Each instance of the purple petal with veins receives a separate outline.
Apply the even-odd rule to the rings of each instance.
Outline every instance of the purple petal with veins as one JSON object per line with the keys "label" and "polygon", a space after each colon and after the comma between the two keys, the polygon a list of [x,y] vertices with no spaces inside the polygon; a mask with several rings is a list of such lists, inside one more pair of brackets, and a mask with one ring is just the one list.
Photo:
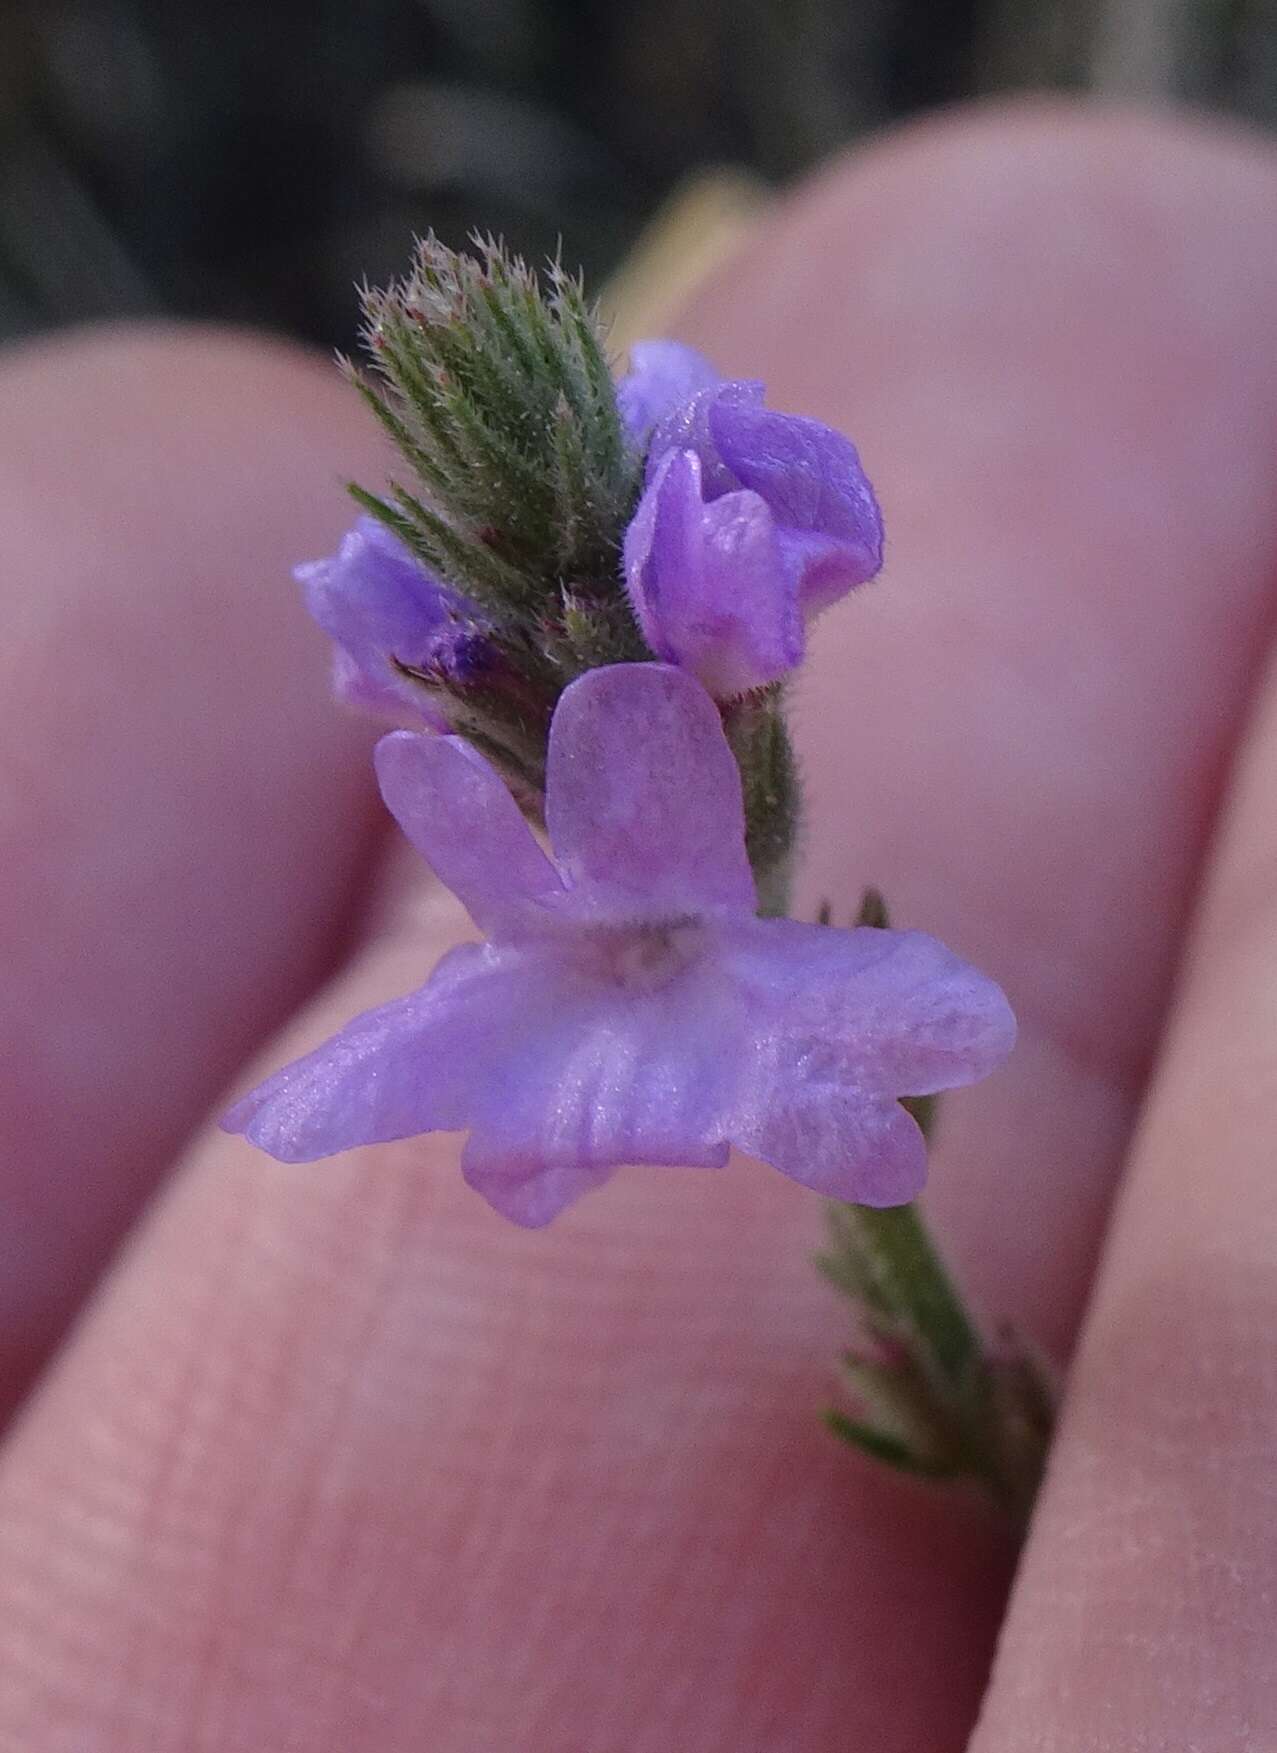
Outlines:
{"label": "purple petal with veins", "polygon": [[713,707],[694,679],[666,665],[620,665],[589,672],[565,690],[552,726],[546,800],[554,857],[543,855],[494,771],[465,744],[398,733],[382,741],[378,766],[387,798],[414,844],[469,905],[491,940],[452,951],[418,992],[368,1013],[242,1100],[223,1123],[284,1161],[307,1161],[348,1149],[438,1130],[468,1132],[463,1175],[498,1210],[519,1224],[540,1225],[625,1163],[722,1167],[733,1145],[831,1196],[883,1205],[910,1199],[925,1174],[924,1142],[897,1098],[970,1083],[992,1071],[1011,1051],[1015,1022],[999,986],[923,933],[837,929],[755,917],[737,772]]}

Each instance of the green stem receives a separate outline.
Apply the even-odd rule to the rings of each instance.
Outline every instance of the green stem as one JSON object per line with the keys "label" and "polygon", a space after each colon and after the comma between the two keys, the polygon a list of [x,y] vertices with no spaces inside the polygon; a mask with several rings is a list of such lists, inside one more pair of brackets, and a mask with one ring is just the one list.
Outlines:
{"label": "green stem", "polygon": [[928,1383],[938,1395],[950,1396],[965,1386],[982,1351],[979,1336],[928,1232],[916,1203],[886,1208],[853,1207],[870,1270],[879,1278],[885,1309],[905,1323],[909,1332],[926,1336],[925,1360]]}
{"label": "green stem", "polygon": [[[851,1302],[871,1348],[848,1353],[843,1360],[851,1390],[865,1410],[861,1418],[830,1412],[830,1427],[862,1451],[915,1473],[974,1481],[994,1499],[1020,1531],[1026,1527],[1042,1476],[1053,1427],[1056,1392],[1049,1370],[1030,1348],[1006,1333],[991,1350],[931,1237],[917,1204],[882,1209],[840,1203],[828,1209],[832,1246],[816,1263]],[[889,929],[888,909],[880,892],[867,889],[856,922],[862,927]],[[936,1115],[935,1096],[901,1098],[929,1143]]]}
{"label": "green stem", "polygon": [[798,829],[799,791],[794,758],[785,723],[781,691],[775,686],[726,704],[722,709],[723,728],[740,768],[746,831],[746,848],[758,889],[760,913],[766,918],[786,915],[794,849]]}
{"label": "green stem", "polygon": [[835,1415],[834,1425],[848,1440],[882,1459],[899,1450],[899,1465],[931,1475],[967,1479],[979,1485],[1021,1530],[1026,1526],[1039,1485],[1051,1431],[1054,1391],[1043,1365],[1023,1348],[1008,1341],[1001,1352],[991,1351],[931,1237],[916,1204],[884,1209],[840,1204],[830,1214],[835,1248],[820,1262],[829,1277],[853,1299],[862,1324],[883,1358],[848,1357],[852,1390],[867,1403],[868,1417],[858,1423]]}

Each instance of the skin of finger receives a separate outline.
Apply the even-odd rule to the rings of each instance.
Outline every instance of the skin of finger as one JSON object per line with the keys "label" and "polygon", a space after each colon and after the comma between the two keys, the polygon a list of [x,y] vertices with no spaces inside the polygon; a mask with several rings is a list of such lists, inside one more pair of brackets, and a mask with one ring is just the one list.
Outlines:
{"label": "skin of finger", "polygon": [[[1155,1043],[1222,771],[1269,621],[1277,552],[1274,385],[1267,317],[1277,285],[1277,156],[1215,130],[1110,119],[1088,128],[1069,109],[1027,105],[994,121],[945,134],[945,171],[928,177],[908,150],[881,154],[834,247],[857,268],[841,274],[812,236],[826,196],[819,187],[778,227],[748,276],[729,274],[709,290],[687,328],[723,370],[766,379],[779,399],[850,431],[882,499],[888,538],[884,576],[815,628],[814,660],[793,691],[808,803],[801,908],[878,884],[899,922],[932,930],[1002,978],[1023,1025],[1013,1070],[948,1109],[949,1143],[964,1172],[936,1176],[930,1206],[966,1281],[996,1311],[1011,1309],[1061,1356],[1077,1323],[1132,1110]],[[838,328],[839,363],[806,338]]]}
{"label": "skin of finger", "polygon": [[[9,1443],[0,1473],[0,1638],[12,1677],[0,1737],[42,1730],[46,1747],[259,1748],[625,1749],[956,1749],[965,1743],[1006,1571],[1006,1551],[976,1514],[868,1471],[829,1445],[814,1420],[842,1319],[807,1267],[818,1206],[763,1170],[739,1163],[722,1175],[632,1171],[540,1236],[507,1230],[458,1186],[448,1145],[395,1147],[304,1170],[265,1165],[238,1142],[210,1138],[193,1155]],[[766,357],[776,403],[834,415],[860,438],[894,523],[891,587],[852,602],[894,683],[828,623],[799,711],[814,808],[807,883],[847,912],[865,875],[898,875],[912,923],[940,925],[960,902],[959,941],[988,951],[1030,1024],[1016,1070],[956,1104],[937,1168],[1000,1213],[992,1258],[1030,1255],[1002,1285],[1003,1312],[1063,1238],[1048,1228],[1062,1206],[1026,1200],[1024,1160],[1084,1180],[1065,1144],[1117,1153],[1130,1097],[1090,1060],[1114,941],[1090,940],[1057,898],[1102,854],[1138,914],[1180,907],[1192,866],[1171,829],[1204,814],[1246,668],[1234,650],[1262,621],[1266,528],[1253,292],[1270,286],[1252,238],[1271,185],[1263,158],[1230,141],[1054,115],[957,123],[889,144],[807,196],[721,292],[725,356],[744,343],[749,281],[795,338]],[[1221,488],[1234,506],[1190,554],[1156,547],[1139,628],[1159,687],[1118,659],[1139,619],[1123,575],[1157,522],[1145,511],[1197,488],[1199,454],[1176,417],[1188,368],[1206,425],[1229,450]],[[436,897],[379,944],[269,1055],[278,1063],[361,1007],[408,985],[456,927]],[[1056,912],[1014,889],[1002,789],[1025,791],[1012,825],[1057,835]],[[937,727],[925,734],[940,771],[923,789],[915,743],[951,710],[969,792],[964,823],[948,796],[958,764]],[[1062,703],[1056,667],[1074,665],[1107,732],[1101,747]],[[949,401],[984,384],[995,360],[1011,410],[1001,430],[991,392],[962,427]],[[1180,243],[1219,257],[1232,340]],[[862,758],[900,763],[901,790],[840,791]],[[1081,226],[1095,205],[1089,248],[1057,253],[1057,209]],[[1098,651],[1059,627],[1055,599],[1068,589]],[[1047,931],[1068,926],[1078,993],[1063,978]],[[1075,537],[1058,507],[1060,468],[1078,472]],[[1121,376],[1102,337],[1130,303]],[[792,308],[775,305],[780,258],[790,262]],[[893,591],[913,603],[902,631],[884,607]],[[965,386],[952,361],[969,349],[983,364]],[[1235,231],[1251,279],[1228,280]],[[988,283],[1009,272],[1020,290],[1010,304]],[[1175,850],[1177,881],[1145,868]],[[1105,782],[1113,762],[1129,766],[1121,796]],[[1126,832],[1145,834],[1139,860],[1118,847]],[[1123,1068],[1135,1080],[1148,1043],[1138,1041]],[[1184,763],[1174,784],[1163,766],[1170,742]],[[851,817],[838,835],[821,822],[830,807]],[[1056,666],[1033,640],[1061,639]],[[1023,880],[1042,886],[1036,847]],[[1169,960],[1173,921],[1154,938]],[[966,596],[948,605],[959,564]],[[805,350],[826,361],[817,386]]]}
{"label": "skin of finger", "polygon": [[287,581],[293,560],[330,547],[342,521],[340,471],[384,464],[329,370],[276,343],[209,333],[155,330],[88,334],[11,351],[0,363],[0,515],[4,635],[0,647],[0,1077],[0,1405],[16,1396],[140,1203],[232,1070],[331,966],[359,878],[380,835],[367,773],[368,729],[331,709],[322,682],[328,658]]}
{"label": "skin of finger", "polygon": [[1101,1753],[1189,1747],[1203,1753],[1252,1753],[1277,1745],[1277,1664],[1274,1659],[1277,1541],[1273,1513],[1277,1424],[1277,1199],[1272,1120],[1277,1089],[1277,884],[1277,833],[1272,802],[1277,782],[1277,670],[1274,666],[1241,765],[1166,1047],[1138,1136],[1072,1382],[1049,1482],[1008,1623],[981,1731],[974,1746],[983,1753]]}

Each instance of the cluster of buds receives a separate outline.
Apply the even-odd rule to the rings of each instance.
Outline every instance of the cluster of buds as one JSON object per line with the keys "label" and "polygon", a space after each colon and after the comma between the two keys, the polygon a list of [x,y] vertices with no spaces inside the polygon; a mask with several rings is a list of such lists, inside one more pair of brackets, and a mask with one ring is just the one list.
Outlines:
{"label": "cluster of buds", "polygon": [[1009,1440],[995,1371],[957,1310],[908,1204],[924,1182],[930,1098],[986,1075],[1011,1050],[1015,1021],[998,985],[923,932],[890,930],[879,906],[849,930],[785,918],[800,796],[784,715],[785,681],[803,659],[809,619],[878,572],[883,558],[882,517],[853,445],[820,422],[767,409],[761,383],[723,380],[701,355],[671,340],[642,343],[617,383],[580,283],[552,266],[544,283],[492,241],[465,257],[427,239],[404,282],[364,295],[369,366],[345,368],[395,443],[407,475],[378,495],[353,487],[363,514],[333,556],[298,569],[310,611],[333,639],[335,692],[394,725],[375,751],[381,793],[413,846],[467,907],[484,940],[453,949],[418,990],[366,1014],[242,1099],[225,1123],[280,1160],[303,1161],[438,1130],[466,1132],[462,1174],[500,1214],[539,1227],[627,1163],[725,1168],[733,1148],[855,1208],[832,1259],[879,1352],[856,1358],[853,1376],[870,1420],[839,1427],[862,1447],[922,1470],[969,1472],[1015,1503],[1027,1501],[1040,1447]]}

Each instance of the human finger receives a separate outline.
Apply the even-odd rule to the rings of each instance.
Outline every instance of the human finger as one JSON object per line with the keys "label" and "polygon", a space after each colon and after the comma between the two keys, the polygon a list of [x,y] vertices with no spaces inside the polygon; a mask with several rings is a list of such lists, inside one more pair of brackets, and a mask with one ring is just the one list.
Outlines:
{"label": "human finger", "polygon": [[0,361],[0,531],[4,637],[0,650],[0,1203],[0,1408],[20,1392],[158,1176],[236,1064],[332,964],[378,829],[367,772],[368,732],[330,708],[323,682],[326,656],[287,584],[291,561],[329,545],[341,521],[340,471],[380,458],[325,367],[277,344],[203,331],[116,330],[14,349]]}
{"label": "human finger", "polygon": [[1049,1482],[1009,1618],[977,1747],[980,1753],[1092,1753],[1108,1747],[1194,1747],[1205,1753],[1248,1753],[1277,1743],[1277,1677],[1272,1648],[1272,1600],[1277,1587],[1277,1542],[1272,1533],[1273,1456],[1277,1453],[1277,1380],[1273,1365],[1277,1196],[1272,1130],[1277,1034],[1273,995],[1277,926],[1272,877],[1277,857],[1272,801],[1277,777],[1277,675],[1272,669],[1245,747],[1203,906],[1195,923],[1171,1030],[1144,1114],[1073,1375]]}

